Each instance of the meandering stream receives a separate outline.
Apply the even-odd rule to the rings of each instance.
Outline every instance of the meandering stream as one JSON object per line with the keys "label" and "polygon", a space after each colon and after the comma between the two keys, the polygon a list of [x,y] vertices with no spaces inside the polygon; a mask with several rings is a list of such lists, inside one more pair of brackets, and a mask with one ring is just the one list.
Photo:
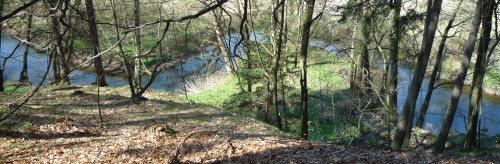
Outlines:
{"label": "meandering stream", "polygon": [[[151,89],[174,92],[182,86],[182,80],[181,75],[189,74],[193,75],[187,77],[187,81],[191,81],[195,80],[197,76],[202,76],[206,72],[212,69],[204,67],[207,61],[213,63],[211,68],[221,68],[223,63],[219,60],[215,60],[214,55],[210,53],[215,47],[210,46],[205,49],[206,51],[187,61],[181,66],[165,70],[157,77],[151,86]],[[425,128],[436,133],[439,129],[451,95],[452,88],[444,86],[435,90],[430,103],[429,110],[424,123]],[[484,129],[487,135],[496,135],[500,133],[500,98],[497,97],[485,96],[482,101],[483,111],[481,122],[481,129]],[[48,61],[48,56],[30,49],[28,59],[29,63],[28,72],[31,83],[36,84],[40,82],[46,70]],[[22,66],[22,56],[24,49],[24,44],[15,53],[12,59],[9,60],[4,72],[4,76],[5,80],[18,80]],[[467,113],[470,94],[463,92],[458,107],[457,113],[453,122],[451,129],[463,133],[465,132],[465,120]],[[409,83],[412,73],[409,68],[399,67],[398,107],[402,107],[406,98]],[[95,81],[95,77],[94,73],[75,70],[69,76],[71,83],[79,85],[88,85]],[[1,39],[1,59],[9,55],[19,42],[8,35],[3,35]],[[339,53],[341,47],[322,41],[311,41],[311,46],[317,46],[324,47],[325,51],[329,53]],[[106,80],[110,85],[115,87],[128,85],[126,79],[122,77],[107,75]],[[425,96],[429,80],[427,77],[423,82],[421,90],[416,107],[420,107]],[[249,39],[260,42],[267,42],[265,35],[259,34]],[[234,48],[235,36],[225,42],[232,42],[231,52]],[[149,80],[149,76],[144,76],[143,81]],[[416,108],[416,117],[419,113],[419,108]],[[241,52],[240,47],[236,50]]]}

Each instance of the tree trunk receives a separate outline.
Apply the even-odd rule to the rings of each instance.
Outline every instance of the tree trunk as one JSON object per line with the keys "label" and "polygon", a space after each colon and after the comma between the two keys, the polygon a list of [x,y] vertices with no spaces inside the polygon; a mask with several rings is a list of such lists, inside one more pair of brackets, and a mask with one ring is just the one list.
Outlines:
{"label": "tree trunk", "polygon": [[[371,98],[370,72],[369,53],[368,46],[370,42],[370,30],[369,28],[371,24],[371,13],[361,5],[359,8],[360,9],[361,17],[358,30],[359,36],[359,40],[357,40],[355,49],[359,49],[360,53],[354,54],[355,58],[354,71],[354,76],[351,88],[351,91],[363,102],[369,102],[367,100]],[[367,1],[365,3],[369,4],[371,2]]]}
{"label": "tree trunk", "polygon": [[[142,86],[141,81],[142,68],[141,61],[141,33],[139,28],[135,32],[135,37],[134,48],[135,53],[134,66],[134,79],[135,89],[138,93],[140,91]],[[140,4],[139,0],[134,0],[134,26],[137,27],[140,25]],[[141,96],[139,95],[131,95],[134,96]],[[137,98],[139,97],[134,97]]]}
{"label": "tree trunk", "polygon": [[[284,8],[285,0],[279,1],[281,0],[277,0],[277,6],[281,5],[280,14],[281,12],[280,21],[276,20],[274,21],[275,25],[279,23],[278,31],[279,29],[278,35],[278,39],[276,45],[277,50],[274,58],[272,70],[273,77],[272,78],[273,87],[272,94],[273,105],[276,115],[276,119],[278,128],[282,131],[282,123],[279,111],[278,104],[278,72],[280,65],[280,60],[282,52],[283,33],[284,21]],[[274,15],[278,16],[278,13],[274,13]]]}
{"label": "tree trunk", "polygon": [[398,78],[398,65],[399,43],[401,35],[401,26],[400,13],[402,4],[401,0],[394,0],[394,11],[393,20],[394,18],[393,27],[393,32],[391,35],[391,48],[389,60],[390,66],[390,73],[387,82],[390,84],[386,87],[388,91],[387,104],[389,108],[387,114],[389,122],[394,123],[396,122],[397,108],[397,100]]}
{"label": "tree trunk", "polygon": [[436,60],[433,69],[433,71],[430,77],[430,81],[428,87],[425,99],[420,111],[419,117],[416,124],[417,127],[424,128],[423,125],[428,108],[432,95],[434,89],[434,85],[441,65],[442,59],[442,57],[444,53],[445,44],[448,37],[447,35],[448,35],[449,30],[453,27],[453,23],[455,19],[457,13],[461,5],[462,1],[460,1],[460,3],[457,7],[455,11],[453,12],[452,16],[444,30],[443,34],[436,57]]}
{"label": "tree trunk", "polygon": [[487,53],[491,39],[490,35],[492,28],[492,23],[493,11],[496,5],[494,0],[486,0],[485,4],[484,9],[487,9],[483,12],[482,23],[482,33],[479,42],[474,72],[473,74],[472,91],[469,104],[468,118],[467,129],[462,150],[465,151],[469,151],[475,148],[479,148],[476,141],[476,135],[478,124],[478,119],[480,107],[482,93],[482,89],[483,81],[488,63],[487,57]]}
{"label": "tree trunk", "polygon": [[[123,50],[123,47],[121,43],[118,43],[118,45],[120,56],[122,59],[122,61],[125,66],[125,71],[127,75],[127,80],[131,94],[131,98],[134,102],[137,97],[136,94],[136,91],[134,87],[133,76],[133,74],[131,66],[128,61],[128,59]],[[117,24],[118,24],[118,21],[116,12],[116,8],[114,0],[110,0],[113,14],[113,19],[115,24],[116,40],[119,41],[120,39],[120,31]]]}
{"label": "tree trunk", "polygon": [[91,37],[93,48],[93,61],[94,67],[96,74],[96,84],[99,86],[107,86],[104,73],[101,56],[97,54],[99,54],[99,42],[95,17],[93,2],[93,0],[85,0],[89,23],[88,21],[89,31]]}
{"label": "tree trunk", "polygon": [[416,102],[421,85],[424,77],[428,62],[438,22],[441,9],[442,0],[435,0],[432,3],[432,0],[428,0],[427,13],[424,28],[424,33],[422,41],[422,46],[420,51],[418,55],[417,64],[415,70],[415,74],[412,79],[411,83],[403,110],[397,124],[397,127],[393,141],[393,147],[400,150],[405,142],[405,148],[409,143],[410,138],[413,125],[413,119],[415,110]]}
{"label": "tree trunk", "polygon": [[[67,64],[64,59],[65,54],[64,49],[62,44],[57,44],[56,42],[56,54],[54,60],[54,61],[58,61],[53,63],[56,70],[54,73],[56,82],[60,84],[69,84],[69,77],[68,79],[69,72],[69,68]],[[52,8],[50,12],[51,14],[51,27],[55,40],[59,41],[62,40],[62,36],[60,32],[60,23],[59,21],[60,17],[58,16],[59,8],[61,8],[64,2],[63,1],[51,0],[49,3],[50,7]]]}
{"label": "tree trunk", "polygon": [[444,149],[445,144],[455,115],[459,100],[463,87],[464,83],[468,70],[470,62],[471,57],[474,50],[475,42],[476,44],[477,35],[481,21],[482,12],[484,3],[483,0],[478,0],[475,12],[468,39],[465,45],[463,56],[462,58],[460,71],[454,82],[454,86],[449,106],[448,107],[445,116],[441,125],[441,129],[435,144],[432,151],[435,153],[441,153]]}
{"label": "tree trunk", "polygon": [[[2,65],[0,65],[0,92],[4,92],[4,84],[3,71],[4,69]],[[0,23],[0,53],[2,53],[2,43],[3,37],[2,26]],[[0,19],[4,18],[3,17],[3,13],[4,1],[2,0],[0,2]]]}
{"label": "tree trunk", "polygon": [[[302,31],[303,21],[302,17],[303,9],[303,2],[302,0],[298,0],[297,3],[297,17],[300,19],[297,19],[297,35],[296,42],[300,42],[301,36],[299,35]],[[298,56],[300,55],[295,54],[293,63],[294,65],[294,67],[292,68],[296,69],[298,64]],[[301,51],[298,49],[296,49],[296,51]],[[294,47],[298,47],[300,46],[296,46]]]}
{"label": "tree trunk", "polygon": [[[244,23],[244,28],[246,37],[245,38],[243,48],[245,52],[247,55],[247,67],[248,71],[251,71],[252,69],[252,59],[250,49],[250,38],[249,40],[250,34],[247,21],[248,7],[252,3],[248,0],[244,0],[244,15],[245,21],[241,23]],[[248,92],[252,92],[252,78],[251,76],[247,76],[247,88]]]}
{"label": "tree trunk", "polygon": [[308,48],[310,36],[310,29],[312,22],[312,18],[314,10],[315,0],[306,1],[307,6],[306,11],[306,15],[303,19],[302,24],[303,22],[302,29],[302,35],[300,51],[301,73],[300,83],[301,85],[301,137],[306,140],[308,139],[308,98],[307,75],[307,58]]}
{"label": "tree trunk", "polygon": [[[358,65],[356,73],[357,82],[361,92],[359,92],[360,96],[364,98],[369,99],[371,98],[370,71],[369,53],[368,46],[370,42],[370,30],[369,28],[371,24],[371,15],[368,11],[364,11],[362,20],[361,24],[360,33],[362,36],[361,42],[359,42],[363,45],[360,45],[361,49],[361,57],[357,58],[359,59],[357,66]],[[366,2],[369,3],[369,1]]]}
{"label": "tree trunk", "polygon": [[220,52],[220,54],[223,57],[226,70],[228,74],[233,74],[233,71],[232,62],[230,57],[231,53],[229,49],[228,51],[228,47],[229,47],[225,42],[223,25],[221,23],[223,22],[222,13],[221,9],[217,10],[214,10],[212,11],[214,16],[215,22],[214,26],[216,34],[217,41]]}
{"label": "tree trunk", "polygon": [[266,104],[265,103],[264,114],[264,120],[267,124],[269,121],[269,108],[272,94],[271,96],[270,91],[270,84],[268,81],[267,86],[267,94],[265,102]]}
{"label": "tree trunk", "polygon": [[[20,75],[19,82],[24,83],[29,83],[29,78],[27,70],[28,68],[28,54],[30,45],[26,44],[24,53],[23,54],[23,64],[22,69]],[[32,14],[32,8],[28,9],[28,16],[26,40],[29,44],[31,41],[31,32],[33,15]]]}
{"label": "tree trunk", "polygon": [[3,72],[4,68],[0,68],[0,92],[4,92],[4,83]]}

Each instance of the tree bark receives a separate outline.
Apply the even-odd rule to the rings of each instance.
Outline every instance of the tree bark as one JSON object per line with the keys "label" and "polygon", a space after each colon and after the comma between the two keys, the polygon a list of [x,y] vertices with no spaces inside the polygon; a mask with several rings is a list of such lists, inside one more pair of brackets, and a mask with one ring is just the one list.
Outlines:
{"label": "tree bark", "polygon": [[[371,18],[371,14],[369,11],[363,10],[363,14],[360,30],[360,34],[362,35],[360,43],[361,55],[362,56],[358,58],[359,60],[357,66],[358,70],[356,72],[356,82],[360,90],[359,91],[360,96],[359,97],[363,99],[370,99],[372,90],[371,91],[370,72],[370,68],[369,53],[368,46],[370,42],[370,34]],[[369,5],[369,1],[365,1],[368,3]]]}
{"label": "tree bark", "polygon": [[[280,66],[280,60],[282,52],[283,33],[284,21],[284,8],[285,0],[279,1],[281,0],[277,0],[277,6],[281,5],[280,14],[281,12],[280,21],[276,20],[274,21],[275,25],[279,23],[278,30],[279,30],[278,35],[278,39],[276,45],[277,50],[274,58],[272,70],[273,77],[272,78],[273,88],[272,93],[273,97],[272,95],[273,106],[275,111],[277,124],[278,128],[281,130],[283,129],[282,124],[281,116],[280,115],[278,105],[278,70]],[[275,13],[276,17],[279,13]]]}
{"label": "tree bark", "polygon": [[[249,36],[250,38],[250,33],[247,22],[247,18],[249,7],[247,6],[251,5],[251,2],[248,0],[244,0],[244,13],[243,17],[245,21],[241,23],[244,23],[244,27],[246,38],[245,37],[243,48],[245,52],[247,55],[247,67],[248,71],[251,71],[252,69],[252,56],[250,50],[250,43]],[[248,92],[252,92],[252,78],[251,76],[247,76],[247,90]]]}
{"label": "tree bark", "polygon": [[454,86],[452,94],[449,105],[446,112],[445,116],[441,125],[441,129],[435,144],[432,151],[435,153],[441,153],[444,149],[445,144],[454,118],[459,101],[460,96],[463,88],[464,83],[468,70],[470,62],[471,57],[473,52],[477,37],[478,30],[481,23],[481,18],[483,10],[483,6],[484,4],[483,0],[478,0],[476,5],[475,13],[472,24],[470,30],[469,36],[465,46],[463,56],[462,58],[460,71],[454,82]]}
{"label": "tree bark", "polygon": [[[134,83],[135,89],[138,93],[140,91],[142,86],[141,81],[142,68],[141,61],[141,33],[139,28],[135,32],[135,37],[134,48],[135,53],[134,66]],[[137,27],[140,25],[140,4],[139,0],[134,0],[134,26]],[[132,95],[135,96],[137,95]],[[134,97],[137,98],[139,97]]]}
{"label": "tree bark", "polygon": [[[65,60],[64,61],[65,52],[62,44],[57,44],[56,42],[56,54],[54,60],[54,61],[58,61],[53,63],[56,70],[54,73],[55,79],[59,84],[69,84],[70,82],[68,77],[69,73],[69,68]],[[62,36],[60,32],[60,24],[59,20],[60,18],[57,10],[60,10],[65,2],[56,0],[51,0],[49,3],[50,7],[52,8],[50,12],[51,14],[51,27],[55,40],[62,40]]]}
{"label": "tree bark", "polygon": [[99,54],[99,42],[95,17],[93,2],[93,0],[85,0],[89,23],[88,21],[89,31],[91,37],[93,48],[93,63],[96,74],[96,84],[99,86],[107,86],[104,73],[101,56],[97,54]]}
{"label": "tree bark", "polygon": [[[4,85],[3,70],[4,70],[3,66],[0,66],[0,92],[4,92]],[[3,39],[2,26],[0,23],[0,53],[2,53],[2,41]],[[0,20],[3,20],[3,13],[4,1],[2,0],[0,2]]]}
{"label": "tree bark", "polygon": [[441,64],[445,46],[446,41],[449,37],[447,36],[449,31],[453,26],[454,21],[458,11],[463,1],[460,1],[460,3],[455,10],[452,15],[452,18],[448,21],[448,25],[445,28],[439,47],[436,57],[436,60],[433,69],[433,71],[430,77],[430,81],[428,87],[425,99],[420,111],[419,117],[416,124],[417,127],[424,128],[423,125],[430,101],[433,93],[435,81],[436,81],[437,77]]}
{"label": "tree bark", "polygon": [[301,63],[300,67],[301,71],[300,77],[301,91],[301,136],[303,139],[308,140],[308,98],[307,75],[307,58],[308,48],[310,36],[310,30],[312,22],[312,18],[314,10],[315,0],[309,0],[305,2],[307,6],[306,9],[306,15],[303,19],[302,31],[302,35],[300,51],[300,61]]}
{"label": "tree bark", "polygon": [[220,10],[214,10],[212,11],[214,16],[215,22],[214,26],[215,30],[216,36],[217,41],[220,52],[224,60],[225,68],[228,74],[233,74],[233,70],[231,58],[230,56],[231,56],[230,50],[228,50],[228,45],[226,45],[224,35],[224,29],[222,24],[221,23],[223,19],[222,16],[222,9],[218,9]]}
{"label": "tree bark", "polygon": [[402,4],[401,0],[394,0],[393,31],[391,35],[391,48],[389,60],[390,64],[390,73],[387,82],[390,84],[386,87],[389,93],[387,99],[387,104],[389,108],[388,111],[388,118],[389,122],[394,123],[396,122],[397,108],[397,100],[398,78],[398,65],[399,43],[401,35],[401,26],[400,13]]}
{"label": "tree bark", "polygon": [[[128,59],[123,50],[123,47],[121,43],[122,42],[118,43],[119,53],[123,63],[125,66],[125,71],[127,75],[127,80],[131,94],[131,98],[134,102],[135,100],[133,99],[137,98],[136,93],[140,91],[136,91],[134,86],[132,69],[130,63],[129,65]],[[113,19],[115,24],[116,40],[119,41],[120,39],[120,31],[117,24],[118,24],[118,21],[116,12],[116,8],[114,0],[110,0],[111,6],[112,7]]]}
{"label": "tree bark", "polygon": [[4,82],[3,73],[4,68],[0,68],[0,92],[4,92],[4,84],[3,86]]}
{"label": "tree bark", "polygon": [[496,5],[495,0],[486,0],[482,20],[482,33],[479,42],[474,72],[473,74],[472,91],[469,104],[468,118],[467,129],[462,150],[465,151],[469,151],[475,148],[480,148],[477,144],[477,139],[476,135],[478,124],[478,119],[479,113],[482,94],[482,87],[485,74],[488,63],[487,52],[489,48],[489,44],[491,40],[492,20],[494,10]]}
{"label": "tree bark", "polygon": [[[22,69],[20,75],[19,82],[24,83],[29,83],[29,78],[27,68],[28,70],[28,54],[30,45],[26,44],[24,53],[23,54],[23,64]],[[26,34],[26,40],[29,44],[31,41],[31,35],[32,21],[33,17],[32,8],[31,8],[29,9],[28,10],[28,18]]]}
{"label": "tree bark", "polygon": [[413,125],[413,119],[415,110],[416,102],[421,85],[424,77],[428,62],[438,22],[441,9],[442,0],[428,0],[426,20],[425,19],[424,31],[421,49],[418,55],[417,64],[415,69],[415,73],[412,79],[406,100],[402,113],[397,123],[397,127],[393,141],[393,147],[397,149],[401,149],[404,142],[405,146],[409,144],[409,141]]}

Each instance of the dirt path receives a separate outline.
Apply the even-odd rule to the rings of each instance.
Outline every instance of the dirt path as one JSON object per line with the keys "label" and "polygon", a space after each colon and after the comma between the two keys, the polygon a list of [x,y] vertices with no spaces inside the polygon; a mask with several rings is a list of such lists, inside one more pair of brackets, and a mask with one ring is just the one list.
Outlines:
{"label": "dirt path", "polygon": [[[218,131],[214,134],[201,133],[193,136],[185,142],[179,152],[179,160],[183,163],[347,163],[355,162],[368,163],[422,163],[445,162],[459,163],[466,162],[486,162],[468,157],[438,156],[422,153],[406,153],[374,148],[349,147],[332,143],[310,142],[298,140],[289,134],[284,133],[271,126],[251,118],[225,113],[222,109],[205,105],[186,103],[172,96],[159,92],[149,92],[146,96],[151,100],[139,105],[133,105],[126,96],[126,88],[105,88],[102,97],[105,126],[104,131],[99,128],[98,114],[95,101],[96,97],[96,89],[92,87],[83,87],[85,94],[78,96],[69,96],[74,90],[65,90],[50,92],[50,88],[45,88],[19,113],[14,118],[22,121],[12,121],[1,126],[0,137],[0,163],[154,163],[165,163],[169,161],[172,153],[181,141],[190,132],[196,130]],[[166,125],[179,132],[173,135],[153,130],[161,125]],[[1,102],[4,103],[18,96],[2,96]],[[493,162],[499,162],[498,157],[487,158]]]}

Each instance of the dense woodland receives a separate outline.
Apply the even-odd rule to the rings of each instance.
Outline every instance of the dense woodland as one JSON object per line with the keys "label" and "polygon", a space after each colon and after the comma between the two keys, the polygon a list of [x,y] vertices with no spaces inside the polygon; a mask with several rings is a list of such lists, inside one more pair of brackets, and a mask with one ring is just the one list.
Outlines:
{"label": "dense woodland", "polygon": [[500,87],[500,65],[498,23],[498,0],[194,0],[0,0],[1,41],[0,46],[0,162],[96,162],[241,163],[268,162],[272,163],[357,162],[431,163],[436,162],[500,162]]}

